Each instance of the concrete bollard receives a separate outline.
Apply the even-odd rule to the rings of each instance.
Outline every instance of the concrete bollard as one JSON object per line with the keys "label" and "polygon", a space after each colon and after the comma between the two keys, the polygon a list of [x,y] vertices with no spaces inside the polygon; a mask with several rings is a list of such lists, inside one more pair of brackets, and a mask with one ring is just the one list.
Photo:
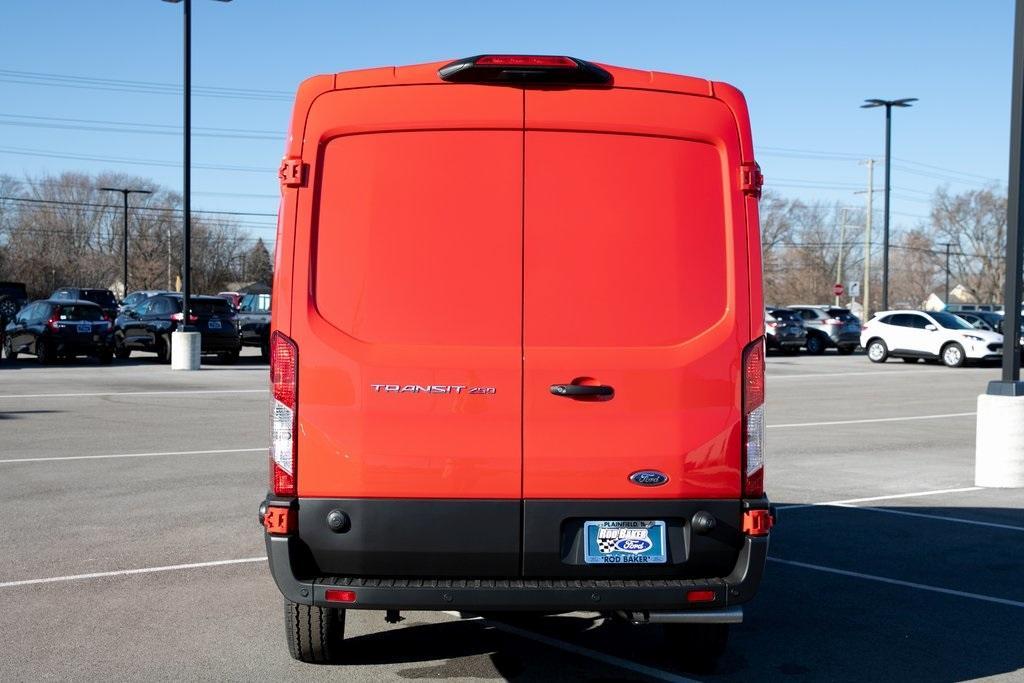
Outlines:
{"label": "concrete bollard", "polygon": [[197,331],[179,331],[172,332],[171,347],[171,360],[172,370],[200,370],[201,358],[201,335]]}
{"label": "concrete bollard", "polygon": [[1024,396],[1003,396],[986,394],[978,396],[975,474],[975,485],[983,487],[1012,488],[1024,487]]}

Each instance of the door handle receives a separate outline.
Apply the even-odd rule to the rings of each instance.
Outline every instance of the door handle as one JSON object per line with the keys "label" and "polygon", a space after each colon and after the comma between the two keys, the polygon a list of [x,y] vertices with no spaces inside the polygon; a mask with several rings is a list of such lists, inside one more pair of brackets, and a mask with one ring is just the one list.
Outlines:
{"label": "door handle", "polygon": [[550,393],[557,396],[563,396],[572,398],[577,397],[608,397],[613,396],[614,392],[613,387],[606,385],[557,384],[550,385]]}

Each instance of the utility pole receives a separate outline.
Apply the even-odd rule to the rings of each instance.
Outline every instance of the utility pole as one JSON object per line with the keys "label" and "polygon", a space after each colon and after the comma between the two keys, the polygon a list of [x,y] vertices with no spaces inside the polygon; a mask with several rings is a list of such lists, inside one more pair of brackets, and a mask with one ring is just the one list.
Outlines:
{"label": "utility pole", "polygon": [[868,173],[866,219],[864,243],[864,266],[863,305],[862,315],[865,322],[870,319],[870,277],[872,236],[873,198],[873,171],[874,159],[868,158],[866,162]]}
{"label": "utility pole", "polygon": [[[845,245],[845,241],[847,208],[840,208],[840,236],[839,249],[837,261],[836,283],[843,285],[843,260]],[[840,295],[835,295],[835,304],[838,308],[840,304]]]}
{"label": "utility pole", "polygon": [[950,264],[951,248],[952,244],[947,242],[942,244],[945,246],[945,289],[944,304],[948,307],[950,295]]}
{"label": "utility pole", "polygon": [[123,278],[122,282],[123,288],[122,299],[127,296],[129,290],[128,279],[128,227],[129,223],[128,210],[128,200],[129,194],[153,194],[148,190],[124,188],[102,187],[100,191],[118,192],[122,194],[123,198],[123,242],[122,246],[123,268]]}

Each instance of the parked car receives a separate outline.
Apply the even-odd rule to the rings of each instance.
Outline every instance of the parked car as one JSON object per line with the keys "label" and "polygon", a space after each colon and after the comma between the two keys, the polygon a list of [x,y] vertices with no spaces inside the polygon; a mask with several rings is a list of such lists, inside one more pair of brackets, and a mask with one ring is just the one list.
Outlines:
{"label": "parked car", "polygon": [[140,290],[129,293],[122,301],[119,308],[119,315],[123,313],[128,309],[133,308],[150,297],[157,294],[168,293],[174,293],[166,290]]}
{"label": "parked car", "polygon": [[118,302],[112,291],[108,289],[99,289],[83,288],[63,287],[51,293],[50,300],[57,300],[73,301],[80,300],[90,301],[98,304],[112,322],[118,316],[119,310]]}
{"label": "parked car", "polygon": [[104,364],[110,363],[113,355],[112,323],[96,303],[80,300],[37,300],[19,311],[5,329],[3,350],[6,358],[15,359],[20,354],[35,355],[40,363],[47,364],[57,359],[79,356],[92,356]]}
{"label": "parked car", "polygon": [[1003,334],[974,328],[958,315],[946,312],[907,311],[884,311],[878,313],[863,327],[861,341],[870,360],[877,363],[885,362],[889,357],[900,357],[906,362],[915,362],[920,359],[939,359],[948,367],[959,367],[969,360],[991,360],[1000,358],[1003,350]]}
{"label": "parked car", "polygon": [[765,312],[765,331],[767,348],[781,351],[785,353],[795,353],[807,343],[807,331],[799,314],[784,308],[767,308]]}
{"label": "parked car", "polygon": [[[1003,334],[1003,324],[1005,319],[1003,314],[990,311],[962,311],[954,313],[959,317],[965,320],[976,329],[986,330]],[[1019,343],[1024,347],[1024,324],[1022,324],[1019,339]]]}
{"label": "parked car", "polygon": [[[170,362],[171,354],[172,333],[178,329],[183,320],[181,295],[177,293],[161,293],[147,299],[117,318],[114,328],[115,355],[120,359],[127,359],[134,350],[155,352],[161,362]],[[201,354],[216,354],[222,362],[232,363],[237,361],[241,347],[237,318],[229,303],[223,298],[211,296],[190,296],[191,314],[188,323],[201,333]]]}
{"label": "parked car", "polygon": [[271,319],[271,294],[244,294],[238,309],[239,329],[241,340],[243,346],[259,347],[263,360],[269,360],[269,342]]}
{"label": "parked car", "polygon": [[285,598],[285,623],[290,655],[305,662],[327,662],[343,654],[346,610],[502,610],[558,612],[604,610],[632,623],[664,622],[669,653],[714,661],[724,650],[729,627],[760,585],[773,518],[764,490],[764,337],[759,231],[752,205],[761,187],[743,95],[726,83],[592,64],[571,58],[500,56],[310,78],[299,88],[284,160],[278,261],[273,292],[271,489],[261,511],[271,573]]}
{"label": "parked car", "polygon": [[791,305],[786,308],[799,314],[807,330],[806,350],[813,355],[822,354],[828,347],[835,347],[839,353],[844,355],[852,353],[859,344],[861,328],[859,319],[846,308],[823,305]]}
{"label": "parked car", "polygon": [[6,281],[0,281],[0,325],[12,320],[20,309],[26,305],[27,301],[27,293],[25,283]]}
{"label": "parked car", "polygon": [[216,296],[223,298],[229,301],[236,310],[239,306],[244,294],[232,291],[226,291],[224,292],[219,292]]}

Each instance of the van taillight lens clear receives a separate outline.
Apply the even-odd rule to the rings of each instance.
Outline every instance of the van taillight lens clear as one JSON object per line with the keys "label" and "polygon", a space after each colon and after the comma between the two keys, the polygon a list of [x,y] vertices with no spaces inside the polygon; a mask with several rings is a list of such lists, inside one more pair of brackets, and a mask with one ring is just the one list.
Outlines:
{"label": "van taillight lens clear", "polygon": [[764,492],[765,390],[765,363],[764,340],[759,339],[745,349],[743,361],[743,414],[744,424],[743,437],[744,441],[743,462],[743,496],[748,497],[761,497]]}
{"label": "van taillight lens clear", "polygon": [[276,330],[270,340],[270,364],[272,391],[272,437],[270,451],[270,482],[272,491],[277,495],[292,496],[296,495],[296,445],[295,441],[297,398],[297,346],[291,339]]}

